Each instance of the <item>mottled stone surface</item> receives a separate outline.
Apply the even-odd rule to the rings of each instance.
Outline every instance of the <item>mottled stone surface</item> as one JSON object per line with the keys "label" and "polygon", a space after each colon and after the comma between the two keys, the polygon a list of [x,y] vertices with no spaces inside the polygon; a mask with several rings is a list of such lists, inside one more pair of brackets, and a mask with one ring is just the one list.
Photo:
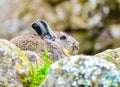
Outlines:
{"label": "mottled stone surface", "polygon": [[102,58],[110,62],[115,64],[118,69],[120,69],[120,48],[115,48],[117,49],[109,49],[100,53],[99,53],[94,56]]}
{"label": "mottled stone surface", "polygon": [[77,56],[71,56],[70,58],[62,60],[60,60],[51,66],[50,71],[50,72],[44,82],[38,87],[84,87],[82,86],[89,87],[87,86],[94,87],[119,87],[120,85],[120,73],[115,64],[109,62],[99,57],[89,56],[79,55],[75,55]]}
{"label": "mottled stone surface", "polygon": [[28,57],[30,61],[33,65],[35,68],[36,66],[37,65],[44,65],[44,60],[43,59],[41,54],[41,56],[34,52],[30,51],[24,51],[28,56]]}
{"label": "mottled stone surface", "polygon": [[32,67],[30,62],[26,54],[18,48],[13,44],[6,40],[0,39],[0,87],[23,87],[23,83],[26,83],[27,81],[27,76],[29,76],[30,72],[31,69],[32,71]]}

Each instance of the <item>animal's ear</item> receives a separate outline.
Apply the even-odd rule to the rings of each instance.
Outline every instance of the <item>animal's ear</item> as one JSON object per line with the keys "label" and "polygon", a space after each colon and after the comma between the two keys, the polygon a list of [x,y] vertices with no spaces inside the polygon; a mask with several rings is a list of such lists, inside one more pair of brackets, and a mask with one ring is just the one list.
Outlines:
{"label": "animal's ear", "polygon": [[38,20],[38,23],[41,27],[42,33],[44,36],[45,37],[48,39],[50,39],[54,41],[56,37],[54,33],[47,23],[48,22],[46,22],[43,20]]}
{"label": "animal's ear", "polygon": [[32,28],[36,31],[38,35],[41,35],[42,33],[42,31],[40,27],[37,23],[33,23],[32,26]]}
{"label": "animal's ear", "polygon": [[46,24],[48,23],[43,20],[39,20],[37,21],[43,25],[45,29],[50,25]]}
{"label": "animal's ear", "polygon": [[32,28],[37,32],[37,34],[42,36],[48,39],[54,40],[56,38],[54,33],[47,23],[48,22],[46,22],[43,20],[38,20],[37,22],[32,24]]}

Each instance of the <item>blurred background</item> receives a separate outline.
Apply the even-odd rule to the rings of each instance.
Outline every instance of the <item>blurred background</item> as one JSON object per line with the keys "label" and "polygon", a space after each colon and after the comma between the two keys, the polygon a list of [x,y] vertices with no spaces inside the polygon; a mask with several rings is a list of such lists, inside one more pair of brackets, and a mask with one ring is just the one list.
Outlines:
{"label": "blurred background", "polygon": [[80,49],[79,53],[88,54],[94,54],[109,48],[115,48],[120,47],[120,0],[0,0],[0,38],[8,39],[9,40],[14,37],[22,34],[33,33],[35,33],[34,32],[31,27],[32,22],[34,22],[39,19],[43,19],[47,21],[50,26],[53,30],[57,30],[66,32],[78,40],[80,44]]}

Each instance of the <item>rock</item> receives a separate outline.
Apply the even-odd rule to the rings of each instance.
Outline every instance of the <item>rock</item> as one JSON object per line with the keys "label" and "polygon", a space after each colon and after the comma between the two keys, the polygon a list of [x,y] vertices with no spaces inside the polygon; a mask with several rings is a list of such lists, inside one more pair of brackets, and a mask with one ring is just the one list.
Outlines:
{"label": "rock", "polygon": [[[68,58],[62,59],[56,62],[52,65],[51,65],[49,74],[48,75],[41,85],[38,86],[41,87],[76,87],[80,86],[101,87],[101,86],[106,87],[119,87],[120,85],[120,71],[119,73],[120,67],[120,57],[119,52],[120,54],[120,48],[116,48],[118,49],[109,49],[103,52],[99,53],[94,56],[90,56],[80,55],[72,56]],[[3,39],[0,39],[0,86],[9,87],[23,87],[28,86],[29,77],[34,73],[30,71],[34,71],[35,67],[32,66],[35,66],[37,64],[41,65],[44,64],[43,60],[39,60],[42,59],[35,53],[30,51],[26,51],[24,52],[8,41]]]}
{"label": "rock", "polygon": [[46,79],[45,80],[39,87],[119,87],[120,81],[120,73],[118,69],[114,64],[103,59],[103,58],[92,56],[77,55],[75,56],[71,56],[70,58],[62,60],[60,60],[51,66],[50,71]]}
{"label": "rock", "polygon": [[27,54],[26,54],[17,47],[8,41],[3,39],[0,39],[0,87],[23,87],[23,83],[27,83],[27,78],[30,74],[32,69],[32,65],[29,60]]}
{"label": "rock", "polygon": [[99,53],[94,56],[102,58],[108,61],[109,62],[114,63],[119,70],[120,68],[120,48],[115,48],[117,49],[109,49],[100,53]]}
{"label": "rock", "polygon": [[24,51],[28,56],[28,57],[30,61],[33,65],[34,66],[36,66],[36,64],[40,65],[44,65],[44,62],[42,56],[43,58],[42,54],[41,56],[34,52],[30,51],[26,50],[28,51]]}

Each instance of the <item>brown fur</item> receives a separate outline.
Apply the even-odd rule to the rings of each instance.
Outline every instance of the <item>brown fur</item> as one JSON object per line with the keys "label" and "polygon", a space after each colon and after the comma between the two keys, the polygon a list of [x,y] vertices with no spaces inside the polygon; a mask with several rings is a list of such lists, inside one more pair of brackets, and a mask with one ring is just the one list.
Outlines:
{"label": "brown fur", "polygon": [[[79,46],[79,44],[74,38],[67,34],[62,32],[55,32],[56,38],[54,41],[48,39],[43,37],[42,39],[40,35],[33,35],[31,34],[23,35],[16,37],[11,40],[10,41],[21,49],[26,51],[30,51],[35,52],[41,56],[43,56],[43,53],[45,49],[47,49],[50,55],[50,58],[55,61],[61,58],[63,58],[67,56],[73,55],[77,53]],[[64,36],[67,38],[64,40],[60,40],[61,35],[62,36]]]}

